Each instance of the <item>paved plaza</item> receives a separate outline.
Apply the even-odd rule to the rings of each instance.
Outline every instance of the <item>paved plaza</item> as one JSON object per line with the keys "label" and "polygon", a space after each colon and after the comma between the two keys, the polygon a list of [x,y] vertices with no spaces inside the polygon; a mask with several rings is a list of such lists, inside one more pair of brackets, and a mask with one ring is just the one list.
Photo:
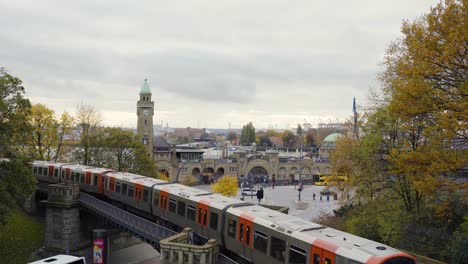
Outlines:
{"label": "paved plaza", "polygon": [[[298,192],[292,184],[287,186],[277,186],[273,189],[272,187],[264,187],[264,199],[262,200],[262,204],[270,205],[283,206],[289,207],[289,215],[296,216],[309,221],[315,221],[321,216],[327,214],[333,214],[333,210],[339,208],[342,203],[339,199],[334,201],[333,196],[329,196],[329,201],[327,201],[327,196],[322,196],[322,201],[320,201],[320,191],[324,189],[324,186],[304,185],[304,189],[301,193],[301,201],[306,203],[306,209],[297,209]],[[201,185],[193,187],[204,190],[212,191],[210,185]],[[257,203],[255,192],[253,197],[245,196],[245,201],[249,201]],[[236,197],[239,199],[242,197],[240,189]],[[313,197],[314,192],[316,196],[314,201]]]}

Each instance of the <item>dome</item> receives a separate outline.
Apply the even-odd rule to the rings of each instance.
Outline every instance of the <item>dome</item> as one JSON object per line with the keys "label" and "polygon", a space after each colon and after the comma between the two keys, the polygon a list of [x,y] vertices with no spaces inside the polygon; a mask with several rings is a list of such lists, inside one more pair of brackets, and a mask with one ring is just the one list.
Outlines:
{"label": "dome", "polygon": [[322,141],[324,142],[328,142],[333,143],[340,138],[345,137],[342,134],[338,133],[334,133],[329,135]]}
{"label": "dome", "polygon": [[145,81],[141,88],[140,93],[141,94],[151,94],[151,91],[149,86],[147,82],[147,79],[145,79]]}

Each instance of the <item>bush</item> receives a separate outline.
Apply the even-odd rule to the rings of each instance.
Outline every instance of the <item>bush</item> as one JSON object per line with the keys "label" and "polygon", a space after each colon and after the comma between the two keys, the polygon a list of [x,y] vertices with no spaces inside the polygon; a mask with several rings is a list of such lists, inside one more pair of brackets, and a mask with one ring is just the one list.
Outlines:
{"label": "bush", "polygon": [[212,190],[217,193],[219,193],[225,196],[233,196],[237,195],[238,190],[238,186],[237,177],[227,176],[225,176],[220,179],[214,184],[211,185]]}

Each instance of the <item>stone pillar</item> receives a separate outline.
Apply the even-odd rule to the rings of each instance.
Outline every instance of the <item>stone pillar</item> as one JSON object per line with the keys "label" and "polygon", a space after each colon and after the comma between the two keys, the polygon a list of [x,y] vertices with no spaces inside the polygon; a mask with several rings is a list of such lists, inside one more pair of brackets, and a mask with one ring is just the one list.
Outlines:
{"label": "stone pillar", "polygon": [[76,184],[53,184],[48,186],[48,201],[42,201],[46,206],[46,226],[44,246],[46,250],[69,253],[80,248],[80,236],[79,199],[79,186]]}

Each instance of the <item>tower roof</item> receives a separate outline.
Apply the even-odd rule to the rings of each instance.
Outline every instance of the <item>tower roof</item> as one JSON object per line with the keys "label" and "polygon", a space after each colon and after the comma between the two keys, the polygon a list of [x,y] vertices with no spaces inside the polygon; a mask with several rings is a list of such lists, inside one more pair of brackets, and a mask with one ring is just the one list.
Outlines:
{"label": "tower roof", "polygon": [[147,81],[147,79],[145,79],[145,81],[141,88],[140,93],[141,94],[151,94],[151,91]]}

